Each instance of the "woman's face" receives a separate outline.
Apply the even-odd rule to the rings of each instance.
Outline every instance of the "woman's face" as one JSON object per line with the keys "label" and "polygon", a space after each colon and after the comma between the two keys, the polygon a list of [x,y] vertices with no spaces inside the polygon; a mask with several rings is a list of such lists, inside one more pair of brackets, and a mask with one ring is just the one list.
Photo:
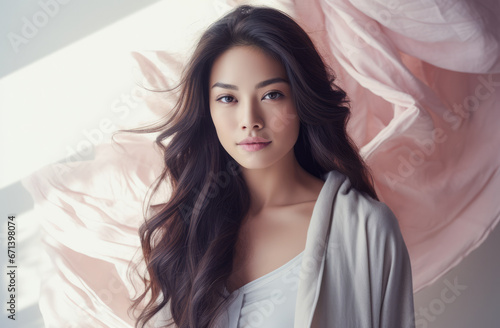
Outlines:
{"label": "woman's face", "polygon": [[[300,122],[292,98],[291,88],[283,65],[256,47],[248,46],[236,46],[226,51],[215,60],[211,72],[209,84],[209,100],[211,116],[219,139],[225,150],[243,167],[250,169],[257,169],[269,167],[292,152],[299,133]],[[242,144],[247,137],[258,137],[263,139],[250,141],[259,143],[251,145]]]}

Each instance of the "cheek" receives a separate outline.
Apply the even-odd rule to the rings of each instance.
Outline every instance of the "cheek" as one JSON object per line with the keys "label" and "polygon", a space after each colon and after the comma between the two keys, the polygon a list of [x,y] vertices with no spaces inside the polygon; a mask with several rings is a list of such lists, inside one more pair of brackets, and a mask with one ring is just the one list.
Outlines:
{"label": "cheek", "polygon": [[222,124],[222,119],[220,114],[216,112],[212,111],[210,113],[213,124],[218,132],[219,129],[220,131],[220,127]]}
{"label": "cheek", "polygon": [[231,135],[232,123],[228,117],[229,116],[220,115],[220,113],[216,114],[212,114],[212,121],[215,127],[218,137],[222,144],[223,142],[227,140],[230,135]]}
{"label": "cheek", "polygon": [[294,134],[298,134],[300,123],[298,116],[294,107],[289,104],[285,104],[277,108],[273,111],[273,115],[270,121],[270,126],[272,130],[276,133],[284,134],[293,136]]}

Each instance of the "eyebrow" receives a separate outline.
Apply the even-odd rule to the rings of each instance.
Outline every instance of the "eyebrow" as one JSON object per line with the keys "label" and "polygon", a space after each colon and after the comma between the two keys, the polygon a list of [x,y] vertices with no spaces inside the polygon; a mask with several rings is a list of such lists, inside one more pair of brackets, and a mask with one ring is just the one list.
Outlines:
{"label": "eyebrow", "polygon": [[[258,83],[255,87],[255,89],[258,89],[269,85],[275,83],[283,82],[286,83],[290,83],[287,79],[279,77],[275,77],[277,78],[272,78]],[[220,82],[216,82],[212,87],[212,88],[217,87],[234,90],[238,90],[238,88],[236,85],[228,84]]]}

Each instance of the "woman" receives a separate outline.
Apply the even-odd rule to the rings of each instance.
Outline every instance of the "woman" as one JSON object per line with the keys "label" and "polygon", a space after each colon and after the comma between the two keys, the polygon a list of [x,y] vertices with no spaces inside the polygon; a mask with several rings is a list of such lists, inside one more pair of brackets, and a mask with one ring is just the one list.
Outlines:
{"label": "woman", "polygon": [[153,190],[157,191],[162,180],[171,184],[171,196],[163,206],[155,209],[139,231],[147,270],[144,293],[135,300],[134,308],[146,299],[147,303],[135,325],[142,328],[160,317],[179,327],[414,327],[411,269],[408,254],[396,219],[390,209],[378,200],[367,168],[345,130],[350,113],[345,93],[333,83],[334,79],[306,33],[287,15],[277,10],[264,7],[240,6],[210,26],[202,36],[182,78],[178,102],[165,122],[148,128],[125,131],[146,132],[161,132],[155,141],[164,153],[165,167]]}

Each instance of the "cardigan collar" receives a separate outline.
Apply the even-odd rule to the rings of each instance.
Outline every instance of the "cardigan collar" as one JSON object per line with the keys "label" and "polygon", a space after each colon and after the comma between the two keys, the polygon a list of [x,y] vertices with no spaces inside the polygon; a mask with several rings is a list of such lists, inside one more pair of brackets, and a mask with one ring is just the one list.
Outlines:
{"label": "cardigan collar", "polygon": [[331,170],[322,176],[327,179],[321,190],[313,210],[312,216],[308,227],[306,244],[303,256],[295,311],[294,324],[295,327],[310,327],[318,298],[323,274],[326,249],[328,244],[329,235],[335,198],[338,190],[343,182],[346,180],[346,176],[335,170]]}

